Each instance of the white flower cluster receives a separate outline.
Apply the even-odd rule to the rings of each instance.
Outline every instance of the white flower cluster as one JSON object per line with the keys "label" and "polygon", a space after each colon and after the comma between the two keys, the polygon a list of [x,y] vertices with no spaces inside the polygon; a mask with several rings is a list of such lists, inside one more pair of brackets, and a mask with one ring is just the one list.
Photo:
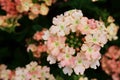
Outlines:
{"label": "white flower cluster", "polygon": [[8,69],[6,69],[6,66],[2,64],[1,66],[0,64],[0,80],[2,79],[3,80],[55,80],[54,76],[50,74],[50,70],[47,66],[43,66],[43,67],[37,64],[37,62],[31,62],[30,64],[26,65],[26,68],[19,68],[21,67],[17,68],[15,69],[17,70],[13,71]]}

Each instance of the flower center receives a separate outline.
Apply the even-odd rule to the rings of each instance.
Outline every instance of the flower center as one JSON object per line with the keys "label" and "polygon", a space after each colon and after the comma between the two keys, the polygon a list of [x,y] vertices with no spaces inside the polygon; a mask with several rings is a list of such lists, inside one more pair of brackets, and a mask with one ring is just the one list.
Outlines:
{"label": "flower center", "polygon": [[83,42],[82,38],[83,40],[83,36],[79,33],[73,32],[75,33],[70,33],[70,34],[65,37],[67,37],[66,42],[67,43],[69,47],[80,48]]}

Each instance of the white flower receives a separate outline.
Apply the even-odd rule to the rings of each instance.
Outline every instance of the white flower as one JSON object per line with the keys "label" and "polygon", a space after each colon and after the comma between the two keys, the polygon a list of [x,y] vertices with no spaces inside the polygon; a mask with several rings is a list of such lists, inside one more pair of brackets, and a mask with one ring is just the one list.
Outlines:
{"label": "white flower", "polygon": [[86,39],[85,43],[93,43],[99,45],[103,47],[104,45],[105,44],[106,44],[108,40],[107,41],[107,36],[106,32],[105,32],[98,30],[93,30],[95,31],[91,34],[89,34],[85,36],[85,41]]}
{"label": "white flower", "polygon": [[63,14],[66,16],[71,16],[75,19],[79,19],[79,18],[83,17],[83,14],[81,10],[74,9],[74,10],[67,11]]}
{"label": "white flower", "polygon": [[50,33],[55,34],[57,34],[59,36],[66,36],[64,35],[69,34],[70,29],[65,26],[61,24],[62,25],[55,26],[53,25],[50,29]]}
{"label": "white flower", "polygon": [[113,23],[111,23],[107,28],[108,36],[108,38],[111,42],[112,38],[114,40],[118,39],[117,34],[119,27]]}
{"label": "white flower", "polygon": [[47,40],[49,37],[50,36],[50,32],[47,30],[42,32],[45,34],[41,37],[45,40]]}
{"label": "white flower", "polygon": [[56,59],[51,55],[50,54],[47,58],[47,62],[48,60],[50,64],[52,64],[56,63]]}
{"label": "white flower", "polygon": [[74,68],[74,72],[78,75],[80,74],[83,75],[84,74],[85,68],[83,65],[84,64],[78,64],[80,65],[76,65]]}
{"label": "white flower", "polygon": [[23,68],[17,68],[15,71],[15,75],[14,79],[17,80],[25,80],[27,77],[27,70],[26,70]]}
{"label": "white flower", "polygon": [[61,25],[61,23],[63,23],[64,16],[62,15],[64,14],[62,14],[58,16],[53,18],[53,22],[52,23],[56,26],[57,25]]}
{"label": "white flower", "polygon": [[94,61],[91,62],[93,63],[89,66],[92,67],[90,68],[97,69],[97,66],[100,66],[100,64],[98,60]]}
{"label": "white flower", "polygon": [[71,75],[73,71],[72,68],[68,67],[64,67],[63,70],[64,74],[68,74],[70,76]]}
{"label": "white flower", "polygon": [[10,76],[9,76],[11,72],[10,70],[2,70],[0,73],[0,79],[7,80],[9,80]]}

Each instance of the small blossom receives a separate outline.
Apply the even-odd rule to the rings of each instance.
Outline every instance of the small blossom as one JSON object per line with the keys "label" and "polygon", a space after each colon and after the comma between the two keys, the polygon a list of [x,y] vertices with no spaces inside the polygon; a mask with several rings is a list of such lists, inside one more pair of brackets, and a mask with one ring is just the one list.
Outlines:
{"label": "small blossom", "polygon": [[38,15],[40,12],[40,5],[38,4],[33,4],[31,8],[30,7],[30,11],[34,14]]}
{"label": "small blossom", "polygon": [[86,77],[80,77],[79,80],[88,80],[88,78]]}
{"label": "small blossom", "polygon": [[31,13],[28,14],[29,19],[34,20],[37,16],[38,18],[38,15]]}
{"label": "small blossom", "polygon": [[84,74],[85,68],[82,64],[80,64],[76,66],[75,65],[74,70],[77,75],[81,74],[82,76]]}
{"label": "small blossom", "polygon": [[113,23],[111,23],[109,24],[111,25],[107,26],[108,38],[111,42],[112,39],[115,40],[119,37],[116,36],[118,31],[119,27]]}
{"label": "small blossom", "polygon": [[109,16],[107,20],[108,23],[113,23],[115,21],[113,17],[111,16]]}
{"label": "small blossom", "polygon": [[37,40],[37,41],[41,40],[43,35],[45,34],[41,31],[42,32],[36,32],[33,37],[33,39]]}
{"label": "small blossom", "polygon": [[[23,11],[29,11],[29,10],[33,5],[32,0],[20,0],[21,4],[20,2],[20,6],[22,10]],[[18,10],[19,12],[19,9]]]}
{"label": "small blossom", "polygon": [[31,50],[33,52],[35,52],[37,50],[37,46],[33,44],[30,44],[27,49],[27,53],[28,52]]}
{"label": "small blossom", "polygon": [[49,36],[50,36],[50,32],[47,30],[43,31],[44,35],[42,36],[43,40],[48,40]]}
{"label": "small blossom", "polygon": [[51,6],[53,2],[53,0],[44,0],[46,5],[49,6]]}
{"label": "small blossom", "polygon": [[47,58],[47,62],[48,60],[50,64],[52,64],[56,63],[56,59],[51,55],[50,54]]}
{"label": "small blossom", "polygon": [[40,7],[40,14],[43,15],[47,15],[49,10],[49,9],[45,4],[41,4]]}
{"label": "small blossom", "polygon": [[70,76],[72,74],[73,70],[69,67],[64,67],[63,70],[64,74],[68,74]]}

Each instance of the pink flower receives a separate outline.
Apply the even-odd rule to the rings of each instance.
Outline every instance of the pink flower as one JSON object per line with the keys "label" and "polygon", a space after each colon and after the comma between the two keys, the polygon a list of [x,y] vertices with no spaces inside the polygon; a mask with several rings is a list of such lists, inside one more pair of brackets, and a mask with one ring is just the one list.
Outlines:
{"label": "pink flower", "polygon": [[[107,34],[106,33],[99,30],[94,30],[92,33],[93,34],[89,34],[85,36],[85,39],[87,43],[93,43],[99,45],[103,47],[104,45],[105,44],[106,44],[108,40],[107,39]],[[95,32],[97,31],[97,33]],[[102,34],[101,35],[101,33],[102,33]]]}
{"label": "pink flower", "polygon": [[44,33],[42,31],[40,32],[36,32],[33,37],[33,39],[37,40],[37,41],[41,40]]}
{"label": "pink flower", "polygon": [[37,47],[37,51],[38,53],[45,52],[46,52],[46,47],[47,49],[46,45],[40,45]]}
{"label": "pink flower", "polygon": [[120,78],[118,74],[113,74],[112,77],[113,80],[120,80]]}
{"label": "pink flower", "polygon": [[12,70],[6,69],[6,66],[4,65],[0,65],[0,79],[3,80],[47,80],[45,79],[50,80],[55,80],[54,76],[51,74],[50,73],[50,68],[46,66],[41,66],[37,64],[39,63],[35,62],[31,62],[30,64],[26,65],[26,67],[25,68],[21,68],[19,67],[14,70]]}
{"label": "pink flower", "polygon": [[65,45],[65,39],[67,38],[63,37],[58,37],[53,36],[49,37],[49,38],[47,42],[48,53],[52,53],[52,55],[56,56],[60,53],[60,49],[64,47]]}
{"label": "pink flower", "polygon": [[102,60],[101,58],[102,69],[108,74],[112,76],[113,80],[119,80],[120,79],[119,74],[120,76],[120,67],[119,69],[120,65],[120,59],[119,61],[120,55],[120,48],[117,46],[111,46],[107,49],[109,50],[104,54]]}
{"label": "pink flower", "polygon": [[33,4],[33,5],[30,10],[32,13],[38,15],[40,12],[40,5],[38,4]]}
{"label": "pink flower", "polygon": [[100,65],[99,60],[94,60],[92,61],[91,62],[90,67],[94,69],[97,69],[97,65],[99,68]]}
{"label": "pink flower", "polygon": [[[75,58],[75,63],[73,68],[75,73],[78,75],[81,74],[81,75],[85,73],[84,72],[86,68],[83,63],[84,63],[83,58],[85,57],[80,54],[82,53],[78,53],[76,57]],[[87,65],[88,65],[88,64],[87,63]]]}
{"label": "pink flower", "polygon": [[[62,55],[62,58],[58,60],[60,60],[60,65],[61,65],[61,67],[64,67],[64,66],[73,66],[74,65],[74,61],[75,60],[74,57],[72,55],[74,55],[75,54],[75,50],[73,48],[69,48],[68,46],[65,47],[65,51],[63,51],[63,53],[61,54]],[[59,55],[58,55],[59,56]],[[58,58],[59,58],[59,57]]]}
{"label": "pink flower", "polygon": [[7,0],[0,0],[0,5],[3,7],[1,8],[7,12],[7,14],[12,15],[16,15],[18,13],[16,9],[15,3],[10,0],[5,1]]}
{"label": "pink flower", "polygon": [[[81,11],[79,10],[71,10],[66,12],[65,13],[53,18],[53,25],[52,25],[49,30],[50,32],[49,38],[46,41],[47,49],[48,47],[47,51],[49,55],[48,61],[50,61],[50,63],[54,63],[58,62],[58,64],[59,68],[63,68],[64,74],[72,75],[71,74],[72,70],[74,70],[75,74],[80,75],[78,74],[83,74],[86,69],[90,67],[96,69],[99,64],[100,66],[99,61],[101,57],[100,52],[101,46],[103,47],[105,43],[106,45],[107,39],[106,29],[103,23],[95,20],[93,19],[88,19],[87,17],[83,17],[83,15]],[[70,72],[68,71],[70,68]]]}
{"label": "pink flower", "polygon": [[104,54],[107,56],[113,59],[118,59],[120,56],[120,51],[119,47],[115,46],[111,46],[110,48],[109,46],[108,53]]}
{"label": "pink flower", "polygon": [[93,19],[89,19],[88,21],[88,25],[89,25],[91,29],[93,29],[97,28],[97,25],[95,20]]}
{"label": "pink flower", "polygon": [[77,75],[81,74],[82,76],[84,74],[85,68],[83,65],[84,64],[80,64],[76,66],[75,65],[74,70]]}
{"label": "pink flower", "polygon": [[82,52],[83,50],[86,57],[88,60],[95,59],[99,59],[101,56],[99,50],[100,50],[100,46],[92,44],[88,43],[90,44],[83,44],[81,48],[82,50]]}

